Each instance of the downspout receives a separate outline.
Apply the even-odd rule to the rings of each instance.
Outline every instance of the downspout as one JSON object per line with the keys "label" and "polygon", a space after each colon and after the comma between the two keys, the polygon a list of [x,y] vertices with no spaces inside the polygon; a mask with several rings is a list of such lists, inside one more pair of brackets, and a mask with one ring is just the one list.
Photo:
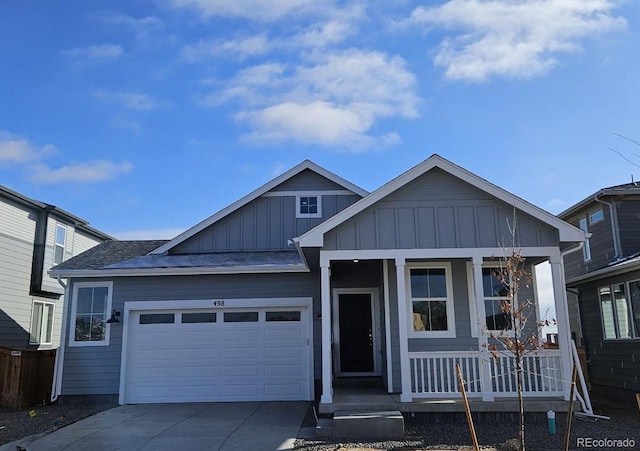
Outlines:
{"label": "downspout", "polygon": [[614,248],[614,260],[618,260],[621,258],[620,245],[619,231],[617,225],[617,213],[614,204],[600,199],[599,196],[603,193],[599,193],[594,196],[594,201],[608,206],[609,208],[610,219],[612,230],[612,236]]}
{"label": "downspout", "polygon": [[60,344],[55,359],[54,372],[52,381],[51,400],[52,403],[57,400],[61,391],[62,383],[62,378],[65,346],[67,333],[67,319],[69,299],[69,295],[68,286],[57,276],[58,283],[64,288],[63,303],[63,312],[61,329]]}

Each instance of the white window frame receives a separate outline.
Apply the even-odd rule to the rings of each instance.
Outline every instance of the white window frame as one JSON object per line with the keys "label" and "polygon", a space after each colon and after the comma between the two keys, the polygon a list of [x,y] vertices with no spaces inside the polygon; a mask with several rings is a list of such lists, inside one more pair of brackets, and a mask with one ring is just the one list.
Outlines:
{"label": "white window frame", "polygon": [[[303,192],[296,195],[296,218],[322,218],[322,194],[318,192]],[[317,213],[301,213],[300,209],[301,207],[301,198],[309,198],[314,196],[317,200]]]}
{"label": "white window frame", "polygon": [[[604,213],[603,208],[599,208],[599,209],[593,211],[589,213],[589,224],[592,225],[604,220]],[[594,220],[593,217],[597,215],[597,219]]]}
{"label": "white window frame", "polygon": [[[51,345],[53,342],[53,329],[55,321],[55,303],[41,300],[33,300],[29,334],[29,345]],[[36,341],[32,341],[33,331],[33,323],[36,312],[36,304],[40,304],[43,306],[40,319],[40,329],[38,332],[39,339]],[[51,322],[48,328],[50,332],[50,340],[46,341],[42,341],[44,336],[46,339],[45,324],[48,323],[48,317],[45,323],[45,306],[49,306],[51,314],[50,316]]]}
{"label": "white window frame", "polygon": [[[69,346],[74,347],[109,346],[110,340],[110,332],[111,324],[106,322],[110,317],[112,310],[113,282],[78,282],[74,284],[73,291],[71,311],[71,317],[69,323]],[[107,288],[108,292],[107,296],[107,300],[105,308],[105,330],[104,339],[101,341],[75,341],[75,331],[77,311],[77,306],[78,292],[80,288]]]}
{"label": "white window frame", "polygon": [[[602,338],[607,341],[630,340],[636,340],[640,338],[640,331],[636,331],[636,327],[633,308],[633,303],[631,297],[631,292],[629,283],[638,281],[636,280],[617,283],[612,283],[608,285],[598,286],[597,289],[598,300],[602,330]],[[625,296],[627,304],[626,308],[627,322],[629,327],[630,337],[624,337],[620,336],[620,320],[614,292],[615,285],[623,285],[625,292]],[[612,317],[615,337],[611,337],[607,338],[605,330],[606,329],[603,311],[603,303],[600,291],[603,288],[609,288],[610,301],[612,308]]]}
{"label": "white window frame", "polygon": [[[54,239],[53,252],[53,266],[61,263],[65,260],[66,246],[68,239],[68,229],[65,225],[60,223],[56,223],[55,231],[53,239]],[[57,241],[57,237],[59,228],[60,229],[64,230],[64,243],[60,244]],[[62,258],[60,261],[56,261],[56,249],[60,247],[62,250]]]}
{"label": "white window frame", "polygon": [[[588,238],[584,241],[583,250],[583,258],[585,262],[590,262],[592,258],[591,254],[590,245],[590,239]],[[585,232],[585,233],[589,233],[588,226],[588,215],[579,219],[579,228]]]}
{"label": "white window frame", "polygon": [[[407,326],[409,331],[408,338],[456,338],[455,305],[453,293],[452,271],[450,262],[412,262],[405,265],[405,282],[407,317],[408,321]],[[411,269],[445,269],[445,279],[447,294],[446,298],[433,298],[433,300],[438,299],[443,299],[446,301],[447,323],[447,330],[439,331],[418,331],[414,330],[413,321],[413,300],[411,290]],[[422,299],[417,297],[416,302]]]}

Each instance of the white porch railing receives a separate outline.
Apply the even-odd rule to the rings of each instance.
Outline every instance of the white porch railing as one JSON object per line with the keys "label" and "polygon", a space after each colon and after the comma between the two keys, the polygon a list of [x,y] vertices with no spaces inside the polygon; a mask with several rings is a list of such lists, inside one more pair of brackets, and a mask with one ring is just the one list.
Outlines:
{"label": "white porch railing", "polygon": [[[499,353],[497,358],[487,356],[491,371],[490,380],[482,380],[482,361],[479,352],[409,352],[411,376],[411,393],[413,397],[434,398],[449,398],[460,394],[455,367],[459,363],[469,398],[482,396],[485,387],[485,393],[490,392],[499,397],[517,397],[517,387],[515,375],[515,358],[508,353]],[[523,391],[526,397],[543,396],[563,396],[563,389],[560,350],[541,350],[523,357]]]}

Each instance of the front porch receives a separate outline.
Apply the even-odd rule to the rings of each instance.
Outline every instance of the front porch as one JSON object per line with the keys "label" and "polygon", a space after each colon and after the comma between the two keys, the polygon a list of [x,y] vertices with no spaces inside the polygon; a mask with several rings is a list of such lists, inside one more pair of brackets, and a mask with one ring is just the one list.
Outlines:
{"label": "front porch", "polygon": [[[390,393],[385,389],[382,379],[370,378],[337,379],[333,387],[333,399],[331,404],[321,403],[319,407],[320,414],[330,414],[339,411],[397,411],[411,413],[453,413],[464,412],[455,366],[460,365],[472,412],[518,412],[518,406],[513,357],[504,355],[486,362],[482,361],[477,352],[417,352],[409,354],[411,373],[411,400],[405,401],[399,393]],[[542,350],[533,355],[527,355],[523,361],[525,408],[526,412],[568,411],[569,404],[565,399],[560,369],[561,355],[558,350]],[[484,382],[481,369],[485,365],[489,365],[490,379]],[[490,392],[493,402],[482,401],[483,387],[485,396]]]}

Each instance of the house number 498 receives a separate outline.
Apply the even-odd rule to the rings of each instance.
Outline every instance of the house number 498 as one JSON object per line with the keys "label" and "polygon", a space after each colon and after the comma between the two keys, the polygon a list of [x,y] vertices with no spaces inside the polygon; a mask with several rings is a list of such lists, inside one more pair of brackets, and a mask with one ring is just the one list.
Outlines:
{"label": "house number 498", "polygon": [[223,307],[225,305],[225,301],[223,300],[217,300],[213,301],[213,306],[216,307]]}

